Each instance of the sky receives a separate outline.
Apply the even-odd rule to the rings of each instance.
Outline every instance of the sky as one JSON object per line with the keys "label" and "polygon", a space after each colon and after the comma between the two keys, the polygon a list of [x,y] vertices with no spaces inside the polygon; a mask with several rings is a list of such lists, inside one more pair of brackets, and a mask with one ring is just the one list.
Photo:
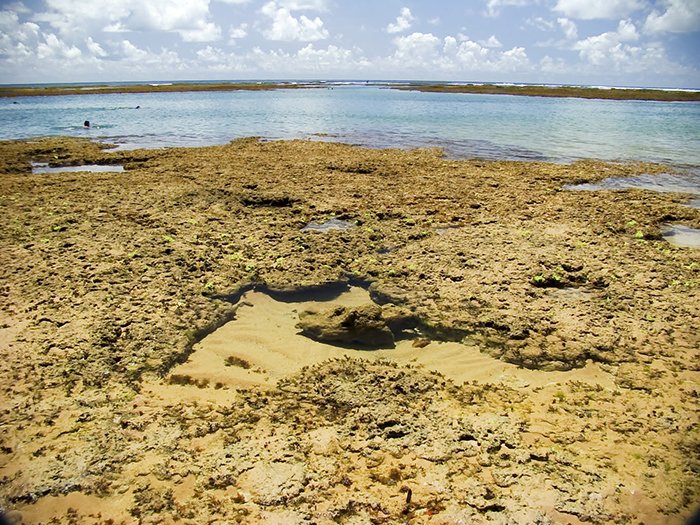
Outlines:
{"label": "sky", "polygon": [[0,0],[0,84],[74,82],[191,80],[295,79],[422,80],[552,83],[618,86],[682,87],[700,89],[700,0],[220,0]]}

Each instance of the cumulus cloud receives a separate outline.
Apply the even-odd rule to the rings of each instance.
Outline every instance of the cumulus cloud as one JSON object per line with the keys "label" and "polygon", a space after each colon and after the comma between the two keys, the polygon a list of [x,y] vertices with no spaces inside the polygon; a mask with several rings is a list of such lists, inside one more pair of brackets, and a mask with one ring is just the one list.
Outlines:
{"label": "cumulus cloud", "polygon": [[318,17],[311,19],[303,15],[297,18],[292,15],[289,8],[281,6],[275,0],[264,5],[261,12],[272,20],[272,26],[267,30],[263,32],[264,36],[270,40],[283,41],[302,41],[309,42],[328,38],[328,32],[324,27],[323,21]]}
{"label": "cumulus cloud", "polygon": [[403,7],[399,15],[394,23],[391,23],[386,27],[386,31],[391,34],[403,32],[411,28],[412,23],[415,19],[412,14],[408,7]]}
{"label": "cumulus cloud", "polygon": [[394,57],[399,63],[403,63],[412,66],[423,66],[433,61],[437,56],[439,49],[440,39],[431,33],[415,32],[409,35],[398,37],[393,41],[396,47]]}
{"label": "cumulus cloud", "polygon": [[597,19],[617,19],[628,16],[632,13],[645,7],[645,0],[558,0],[554,10],[562,13],[569,18],[588,20]]}
{"label": "cumulus cloud", "polygon": [[277,2],[280,6],[288,9],[291,11],[310,10],[317,11],[327,11],[327,0],[277,0]]}
{"label": "cumulus cloud", "polygon": [[[446,72],[456,73],[461,72],[510,72],[528,70],[532,68],[524,48],[520,47],[515,47],[506,51],[500,51],[471,40],[459,40],[452,35],[441,39],[430,33],[422,33],[416,32],[409,35],[399,37],[394,40],[396,50],[390,61],[392,66],[417,69],[424,69],[433,73],[437,69]],[[492,39],[491,44],[495,43]]]}
{"label": "cumulus cloud", "polygon": [[229,27],[229,44],[235,44],[237,40],[245,38],[248,34],[248,23],[243,23],[236,27]]}
{"label": "cumulus cloud", "polygon": [[696,0],[665,0],[666,10],[662,13],[656,10],[652,11],[648,16],[645,23],[644,28],[646,32],[655,34],[669,32],[677,33],[697,31],[700,30],[700,3]]}
{"label": "cumulus cloud", "polygon": [[78,58],[82,55],[81,51],[77,47],[68,45],[60,39],[54,34],[50,34],[46,36],[45,42],[40,43],[37,48],[37,55],[39,59],[58,58],[63,58],[73,60]]}
{"label": "cumulus cloud", "polygon": [[503,7],[508,7],[512,6],[517,7],[524,7],[535,2],[532,0],[488,0],[486,8],[486,14],[489,16],[494,17],[499,15]]}
{"label": "cumulus cloud", "polygon": [[281,50],[271,50],[265,51],[258,47],[244,53],[226,52],[220,49],[209,46],[196,52],[200,64],[204,63],[209,71],[229,72],[233,71],[243,74],[249,74],[262,71],[272,72],[276,75],[282,74],[297,75],[305,73],[317,75],[321,72],[347,75],[352,72],[361,71],[373,64],[366,59],[358,48],[345,48],[333,45],[325,47],[318,47],[310,43],[295,52],[285,52]]}
{"label": "cumulus cloud", "polygon": [[82,0],[46,0],[46,10],[35,15],[34,19],[39,22],[45,22],[58,31],[62,38],[68,39],[102,30],[109,32],[150,31],[165,31],[178,33],[184,41],[193,42],[209,41],[221,38],[221,29],[209,19],[209,0],[189,0],[185,2],[177,0],[105,0],[86,2]]}
{"label": "cumulus cloud", "polygon": [[209,42],[221,39],[221,28],[214,23],[199,21],[194,28],[188,29],[181,29],[177,31],[180,35],[183,41],[188,42]]}
{"label": "cumulus cloud", "polygon": [[107,56],[107,54],[100,44],[92,39],[92,37],[88,37],[86,40],[86,46],[88,50],[93,56],[98,57],[103,57]]}
{"label": "cumulus cloud", "polygon": [[578,36],[578,30],[576,24],[572,21],[566,18],[558,18],[557,22],[563,31],[565,35],[568,40],[575,40]]}
{"label": "cumulus cloud", "polygon": [[616,31],[606,32],[599,35],[589,37],[574,44],[573,49],[578,50],[581,58],[594,65],[600,66],[606,64],[621,64],[630,60],[634,55],[638,55],[639,48],[637,48],[624,43],[639,40],[639,35],[634,24],[628,20],[619,21],[618,27]]}
{"label": "cumulus cloud", "polygon": [[534,27],[541,31],[550,31],[555,28],[555,24],[551,21],[538,16],[539,17],[531,17],[526,20],[526,24]]}
{"label": "cumulus cloud", "polygon": [[495,35],[491,35],[487,40],[481,40],[480,39],[479,44],[487,48],[498,48],[502,47],[502,44]]}

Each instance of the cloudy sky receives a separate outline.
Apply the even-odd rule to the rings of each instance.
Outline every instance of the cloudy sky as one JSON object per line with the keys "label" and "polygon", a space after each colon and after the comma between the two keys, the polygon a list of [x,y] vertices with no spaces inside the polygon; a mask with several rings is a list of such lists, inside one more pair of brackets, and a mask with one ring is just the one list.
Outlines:
{"label": "cloudy sky", "polygon": [[0,83],[113,81],[126,80],[271,79],[404,79],[570,83],[700,88],[700,0],[169,0],[0,0]]}

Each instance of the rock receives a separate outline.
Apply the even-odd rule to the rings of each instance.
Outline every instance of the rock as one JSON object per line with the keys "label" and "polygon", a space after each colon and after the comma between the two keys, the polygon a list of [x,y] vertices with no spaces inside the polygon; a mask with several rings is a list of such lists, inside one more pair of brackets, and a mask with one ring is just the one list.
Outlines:
{"label": "rock", "polygon": [[242,490],[250,492],[253,501],[262,506],[279,505],[298,495],[303,489],[306,477],[304,467],[301,463],[261,463],[242,474],[238,480],[238,485]]}
{"label": "rock", "polygon": [[4,516],[5,519],[8,525],[22,525],[25,523],[22,514],[18,511],[8,511]]}
{"label": "rock", "polygon": [[383,306],[382,307],[382,317],[388,326],[394,334],[400,334],[403,332],[409,332],[418,327],[419,322],[415,315],[407,308],[403,307],[399,307],[392,304],[388,304]]}
{"label": "rock", "polygon": [[337,306],[323,311],[308,311],[300,313],[300,320],[297,326],[303,335],[321,342],[369,348],[394,348],[394,336],[382,315],[382,308],[376,305],[371,304],[352,308]]}
{"label": "rock", "polygon": [[388,304],[401,305],[406,302],[407,291],[404,289],[388,283],[379,284],[375,282],[370,285],[368,290],[372,300],[379,304]]}

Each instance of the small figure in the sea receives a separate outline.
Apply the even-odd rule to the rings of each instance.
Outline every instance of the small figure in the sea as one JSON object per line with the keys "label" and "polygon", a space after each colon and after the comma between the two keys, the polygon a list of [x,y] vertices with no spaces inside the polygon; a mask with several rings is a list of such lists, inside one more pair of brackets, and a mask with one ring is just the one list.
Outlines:
{"label": "small figure in the sea", "polygon": [[90,126],[90,121],[86,120],[85,120],[83,125],[85,129],[86,128],[90,128],[91,124]]}
{"label": "small figure in the sea", "polygon": [[140,105],[138,105],[134,108],[136,109],[140,109]]}

